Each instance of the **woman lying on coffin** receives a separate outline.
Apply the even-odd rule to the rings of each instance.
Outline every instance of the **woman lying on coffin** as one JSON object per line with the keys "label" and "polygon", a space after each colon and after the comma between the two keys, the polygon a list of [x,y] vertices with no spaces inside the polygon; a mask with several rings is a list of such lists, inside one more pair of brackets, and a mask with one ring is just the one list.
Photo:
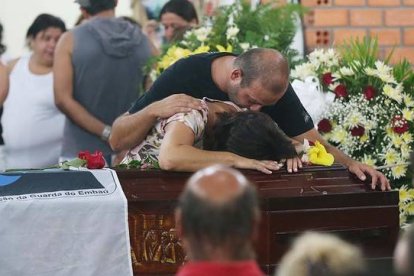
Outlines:
{"label": "woman lying on coffin", "polygon": [[[218,163],[241,169],[254,169],[269,174],[274,170],[278,170],[282,165],[278,161],[296,156],[296,151],[291,140],[282,132],[274,121],[267,115],[260,112],[244,111],[231,102],[225,102],[203,98],[202,102],[203,108],[199,110],[193,110],[187,113],[178,113],[167,119],[160,120],[150,131],[145,140],[134,148],[130,149],[121,163],[127,164],[133,160],[138,160],[145,164],[158,163],[160,168],[166,170],[191,172]],[[198,145],[203,144],[203,149]]]}

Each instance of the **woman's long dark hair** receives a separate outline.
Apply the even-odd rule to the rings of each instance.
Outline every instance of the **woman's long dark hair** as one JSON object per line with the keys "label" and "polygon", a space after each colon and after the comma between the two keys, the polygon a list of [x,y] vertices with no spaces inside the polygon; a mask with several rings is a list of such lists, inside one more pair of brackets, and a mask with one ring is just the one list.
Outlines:
{"label": "woman's long dark hair", "polygon": [[6,50],[6,46],[2,43],[3,33],[3,27],[1,23],[0,24],[0,55],[2,55]]}
{"label": "woman's long dark hair", "polygon": [[245,112],[225,113],[218,114],[219,118],[210,135],[208,135],[204,141],[204,147],[206,150],[223,151],[227,151],[249,158],[260,160],[274,160],[278,161],[282,159],[295,157],[297,155],[294,146],[290,140],[270,117],[264,113],[252,111]]}

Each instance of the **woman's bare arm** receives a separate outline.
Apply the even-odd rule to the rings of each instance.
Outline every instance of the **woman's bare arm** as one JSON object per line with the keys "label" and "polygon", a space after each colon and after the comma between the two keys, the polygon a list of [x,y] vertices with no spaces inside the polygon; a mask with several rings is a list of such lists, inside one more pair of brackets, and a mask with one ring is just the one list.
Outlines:
{"label": "woman's bare arm", "polygon": [[198,149],[193,146],[194,140],[194,134],[191,129],[181,122],[171,122],[166,128],[166,133],[160,149],[159,162],[161,168],[166,170],[181,171],[187,171],[192,172],[213,164],[223,164],[237,168],[244,169],[252,169],[260,171],[267,174],[271,174],[273,170],[277,170],[280,168],[277,162],[273,161],[260,161],[243,157],[229,152],[209,151]]}

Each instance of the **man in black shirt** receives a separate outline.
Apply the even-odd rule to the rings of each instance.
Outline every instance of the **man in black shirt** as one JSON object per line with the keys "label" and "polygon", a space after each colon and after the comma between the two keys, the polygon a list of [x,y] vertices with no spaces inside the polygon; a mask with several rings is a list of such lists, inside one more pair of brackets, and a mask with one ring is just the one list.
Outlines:
{"label": "man in black shirt", "polygon": [[[150,89],[142,97],[138,99],[130,110],[114,122],[109,143],[114,150],[126,150],[140,143],[146,136],[149,130],[159,118],[167,118],[178,112],[187,112],[193,109],[200,109],[199,99],[203,97],[220,100],[230,100],[240,106],[267,113],[280,127],[287,135],[301,143],[306,139],[313,141],[317,140],[326,146],[328,151],[334,155],[336,160],[347,166],[350,171],[355,174],[362,180],[366,179],[366,173],[370,175],[373,190],[378,182],[382,190],[390,189],[389,183],[383,174],[371,167],[354,160],[325,141],[314,128],[314,124],[290,85],[288,81],[289,69],[287,61],[278,51],[270,49],[256,48],[237,56],[230,53],[209,53],[194,55],[180,60],[163,72]],[[286,160],[288,172],[297,171],[302,165],[299,158]]]}

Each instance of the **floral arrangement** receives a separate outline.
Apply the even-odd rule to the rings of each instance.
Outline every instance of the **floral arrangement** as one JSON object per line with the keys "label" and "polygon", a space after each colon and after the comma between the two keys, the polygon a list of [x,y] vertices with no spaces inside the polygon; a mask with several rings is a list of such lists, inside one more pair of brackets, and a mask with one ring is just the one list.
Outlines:
{"label": "floral arrangement", "polygon": [[296,29],[296,22],[297,16],[303,14],[303,9],[300,5],[288,4],[276,8],[274,3],[257,5],[254,9],[248,1],[236,0],[234,4],[219,9],[217,14],[213,18],[204,20],[200,27],[186,31],[183,40],[171,45],[164,52],[159,59],[155,61],[155,67],[151,70],[150,75],[153,80],[163,71],[179,59],[194,54],[201,53],[210,51],[231,52],[238,54],[252,48],[261,47],[276,49],[280,51],[292,61],[298,53],[289,47],[293,40]]}
{"label": "floral arrangement", "polygon": [[335,99],[332,104],[327,106],[322,118],[317,122],[318,131],[330,142],[355,159],[378,168],[382,167],[383,171],[390,180],[402,179],[407,176],[407,165],[413,146],[414,120],[414,102],[413,97],[414,75],[408,62],[403,61],[392,67],[388,63],[389,57],[384,61],[377,60],[378,46],[376,40],[367,39],[362,42],[352,40],[349,45],[343,46],[338,53],[333,49],[318,49],[308,55],[308,61],[294,68],[291,75],[294,79],[304,80],[312,76],[321,84],[320,89],[326,93],[333,93]]}

